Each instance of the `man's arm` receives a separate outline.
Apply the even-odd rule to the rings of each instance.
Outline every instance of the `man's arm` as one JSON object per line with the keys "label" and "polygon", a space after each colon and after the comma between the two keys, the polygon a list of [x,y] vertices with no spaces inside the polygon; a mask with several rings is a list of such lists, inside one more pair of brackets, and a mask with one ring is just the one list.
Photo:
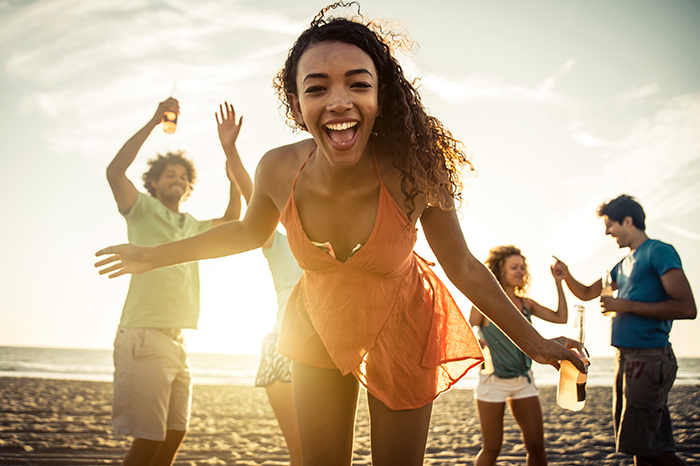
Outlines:
{"label": "man's arm", "polygon": [[107,178],[120,211],[125,213],[129,211],[137,199],[138,191],[131,181],[126,176],[126,171],[134,160],[138,152],[147,138],[155,127],[162,122],[165,111],[171,111],[179,114],[179,104],[176,99],[170,98],[160,103],[154,115],[148,123],[128,140],[121,148],[107,168]]}
{"label": "man's arm", "polygon": [[238,186],[235,180],[232,176],[227,165],[227,175],[230,184],[229,191],[229,202],[226,210],[222,218],[212,219],[212,227],[234,220],[238,220],[240,218],[241,208],[241,199],[240,201],[241,194]]}
{"label": "man's arm", "polygon": [[602,280],[600,279],[588,286],[584,285],[573,277],[570,272],[567,265],[557,258],[555,256],[556,262],[552,268],[552,273],[556,276],[562,276],[572,294],[582,301],[588,301],[599,297],[602,290]]}
{"label": "man's arm", "polygon": [[604,312],[613,312],[622,313],[629,312],[643,316],[661,320],[695,319],[697,315],[697,310],[693,295],[687,278],[682,269],[674,268],[664,273],[661,277],[662,286],[670,299],[664,301],[649,303],[610,297],[601,297],[601,306]]}
{"label": "man's arm", "polygon": [[248,173],[243,166],[235,144],[242,125],[242,116],[236,123],[236,116],[235,111],[232,105],[226,102],[220,106],[219,114],[215,113],[219,137],[221,144],[226,156],[226,167],[227,175],[231,184],[230,197],[229,205],[223,218],[213,220],[213,226],[232,220],[237,220],[240,216],[241,206],[240,197],[242,193],[247,203],[251,202],[250,201],[253,183]]}

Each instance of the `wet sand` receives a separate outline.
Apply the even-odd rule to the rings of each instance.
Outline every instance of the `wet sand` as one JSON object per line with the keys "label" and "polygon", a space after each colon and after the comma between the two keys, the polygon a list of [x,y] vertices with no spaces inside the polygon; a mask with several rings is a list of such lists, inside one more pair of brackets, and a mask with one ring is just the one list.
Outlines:
{"label": "wet sand", "polygon": [[[119,464],[130,443],[130,438],[113,434],[110,419],[112,383],[21,378],[0,378],[0,465],[78,465]],[[263,390],[252,387],[228,386],[195,386],[191,428],[175,464],[184,466],[207,465],[261,465],[272,466],[289,464],[284,442]],[[551,465],[633,465],[631,457],[614,452],[611,411],[611,389],[607,387],[590,387],[586,407],[578,413],[563,410],[555,405],[555,387],[540,388],[546,431],[547,451]],[[425,465],[473,465],[475,456],[480,448],[480,432],[472,390],[454,389],[440,396],[434,405],[431,429],[425,460]],[[689,465],[700,465],[700,386],[675,386],[671,393],[670,403],[678,454]],[[525,465],[525,452],[516,423],[507,411],[503,449],[497,465]],[[354,465],[370,465],[369,425],[365,397],[361,394],[356,429]]]}

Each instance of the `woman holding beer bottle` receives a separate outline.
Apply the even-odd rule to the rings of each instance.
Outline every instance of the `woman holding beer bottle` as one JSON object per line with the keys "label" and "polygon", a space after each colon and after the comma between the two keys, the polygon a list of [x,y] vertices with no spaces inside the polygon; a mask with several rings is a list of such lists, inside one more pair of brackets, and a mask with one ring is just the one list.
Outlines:
{"label": "woman holding beer bottle", "polygon": [[[504,333],[476,308],[472,307],[469,320],[471,325],[479,327],[479,338],[486,355],[490,355],[491,361],[483,365],[489,369],[480,371],[475,394],[482,434],[482,448],[477,457],[476,466],[494,465],[500,452],[503,438],[503,418],[507,400],[512,413],[520,428],[527,451],[527,465],[547,465],[547,457],[545,448],[542,412],[531,369],[532,359],[522,352]],[[519,249],[513,246],[499,246],[491,249],[486,264],[516,308],[531,322],[532,315],[549,322],[565,324],[568,319],[568,310],[562,284],[563,275],[551,268],[558,294],[558,306],[556,312],[525,296],[531,279],[525,258]]]}

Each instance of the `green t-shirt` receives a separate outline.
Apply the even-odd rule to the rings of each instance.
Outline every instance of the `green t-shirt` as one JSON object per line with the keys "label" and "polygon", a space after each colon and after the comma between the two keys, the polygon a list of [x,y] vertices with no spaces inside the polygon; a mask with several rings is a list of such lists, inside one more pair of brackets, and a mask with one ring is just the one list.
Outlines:
{"label": "green t-shirt", "polygon": [[[198,266],[195,262],[157,269],[143,274],[132,275],[120,322],[120,327],[196,328],[200,311]],[[127,213],[122,213],[127,222],[128,239],[130,243],[147,246],[151,246],[182,239],[199,234],[211,227],[211,221],[198,221],[188,214],[171,212],[160,200],[139,192],[136,202]]]}
{"label": "green t-shirt", "polygon": [[[495,375],[502,378],[514,378],[520,376],[525,376],[530,381],[528,373],[532,365],[532,359],[520,350],[497,326],[491,322],[487,325],[483,325],[479,327],[479,334],[480,338],[485,339],[489,348]],[[532,324],[531,313],[527,307],[523,307],[523,315]]]}

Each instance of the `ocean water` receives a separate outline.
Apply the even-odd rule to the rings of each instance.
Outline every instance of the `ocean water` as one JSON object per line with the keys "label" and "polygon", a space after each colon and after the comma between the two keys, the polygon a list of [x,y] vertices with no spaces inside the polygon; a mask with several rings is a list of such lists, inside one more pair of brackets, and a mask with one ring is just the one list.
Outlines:
{"label": "ocean water", "polygon": [[[0,377],[29,377],[80,380],[111,381],[113,373],[112,350],[12,347],[0,347]],[[194,383],[200,385],[214,385],[223,384],[253,386],[260,358],[256,355],[211,354],[194,353],[191,355],[193,370]],[[614,367],[614,357],[592,357],[588,381],[589,386],[611,386],[613,381]],[[700,385],[700,358],[678,358],[679,368],[676,385]],[[558,372],[552,367],[533,364],[533,370],[537,386],[553,386],[557,384]],[[474,388],[478,371],[475,367],[457,384],[455,388]]]}

